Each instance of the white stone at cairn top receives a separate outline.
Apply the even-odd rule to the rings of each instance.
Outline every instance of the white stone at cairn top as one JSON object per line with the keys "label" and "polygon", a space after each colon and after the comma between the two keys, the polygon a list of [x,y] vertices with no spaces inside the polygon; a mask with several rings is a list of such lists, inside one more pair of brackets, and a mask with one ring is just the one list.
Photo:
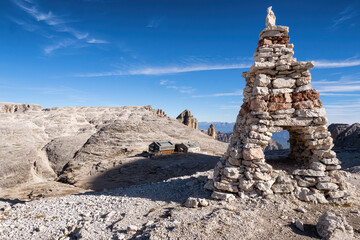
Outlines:
{"label": "white stone at cairn top", "polygon": [[273,11],[272,10],[272,6],[269,6],[267,10],[266,25],[267,28],[271,28],[275,26],[276,17]]}

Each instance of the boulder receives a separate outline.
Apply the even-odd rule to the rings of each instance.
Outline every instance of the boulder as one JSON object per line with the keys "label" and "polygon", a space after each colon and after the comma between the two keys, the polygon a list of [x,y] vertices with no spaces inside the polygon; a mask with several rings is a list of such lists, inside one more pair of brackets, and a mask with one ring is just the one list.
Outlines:
{"label": "boulder", "polygon": [[331,212],[325,212],[319,219],[317,224],[316,227],[318,234],[326,240],[349,240],[353,239],[354,233],[353,229],[347,222],[345,217]]}

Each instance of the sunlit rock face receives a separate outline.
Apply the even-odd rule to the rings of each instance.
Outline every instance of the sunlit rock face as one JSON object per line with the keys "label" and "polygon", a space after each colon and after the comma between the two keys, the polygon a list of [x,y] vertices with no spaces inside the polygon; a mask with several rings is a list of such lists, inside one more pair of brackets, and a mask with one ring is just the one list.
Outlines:
{"label": "sunlit rock face", "polygon": [[190,110],[187,110],[187,109],[183,111],[177,118],[180,122],[189,127],[196,129],[198,129],[198,120],[191,114]]}

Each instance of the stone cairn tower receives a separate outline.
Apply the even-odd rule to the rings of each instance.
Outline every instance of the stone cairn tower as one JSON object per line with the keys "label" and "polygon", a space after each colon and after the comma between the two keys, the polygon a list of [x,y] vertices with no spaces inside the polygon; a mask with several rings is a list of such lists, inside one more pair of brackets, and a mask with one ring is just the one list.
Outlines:
{"label": "stone cairn tower", "polygon": [[[327,120],[325,111],[319,98],[319,93],[311,87],[311,75],[308,70],[314,67],[313,62],[298,62],[294,57],[293,44],[289,44],[288,27],[275,25],[275,15],[269,6],[266,21],[266,28],[260,33],[258,46],[254,55],[255,61],[249,71],[242,74],[246,81],[246,86],[243,92],[243,104],[237,117],[232,139],[226,152],[214,169],[213,184],[214,189],[212,197],[216,199],[229,199],[237,195],[241,197],[277,194],[293,194],[301,200],[317,203],[343,203],[347,201],[348,194],[346,183],[337,169],[341,168],[335,152],[331,150],[333,146],[331,135],[326,126]],[[290,148],[289,161],[294,162],[294,169],[290,172],[275,170],[265,161],[264,150],[274,132],[279,132],[285,129],[290,133]]]}

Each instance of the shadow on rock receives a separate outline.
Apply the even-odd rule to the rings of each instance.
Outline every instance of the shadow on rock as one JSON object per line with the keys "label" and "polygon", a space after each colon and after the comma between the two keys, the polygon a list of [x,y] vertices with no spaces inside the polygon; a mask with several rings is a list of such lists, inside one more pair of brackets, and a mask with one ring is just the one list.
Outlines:
{"label": "shadow on rock", "polygon": [[[210,193],[202,188],[207,181],[207,176],[188,177],[198,172],[204,172],[213,169],[219,160],[218,156],[207,155],[198,153],[190,153],[186,154],[176,154],[159,157],[155,159],[143,158],[131,161],[109,170],[98,176],[89,183],[91,188],[96,191],[100,191],[106,189],[115,189],[111,191],[105,191],[100,194],[137,197],[144,198],[148,198],[152,200],[174,201],[183,203],[188,197],[204,197],[206,198],[210,196]],[[101,193],[89,193],[84,194],[99,194]],[[180,178],[178,179],[168,180],[172,178]]]}
{"label": "shadow on rock", "polygon": [[311,224],[304,224],[304,231],[299,230],[296,226],[295,224],[291,224],[287,225],[292,229],[293,232],[299,235],[300,235],[313,238],[316,239],[321,239],[321,237],[319,237],[317,233],[316,226]]}
{"label": "shadow on rock", "polygon": [[204,184],[208,181],[208,176],[199,176],[195,177],[186,177],[178,178],[166,181],[146,184],[139,185],[135,185],[128,187],[114,189],[101,192],[87,192],[80,195],[103,195],[124,197],[139,198],[144,198],[149,199],[153,201],[176,202],[183,204],[189,197],[210,199],[211,191],[209,191],[204,188]]}

